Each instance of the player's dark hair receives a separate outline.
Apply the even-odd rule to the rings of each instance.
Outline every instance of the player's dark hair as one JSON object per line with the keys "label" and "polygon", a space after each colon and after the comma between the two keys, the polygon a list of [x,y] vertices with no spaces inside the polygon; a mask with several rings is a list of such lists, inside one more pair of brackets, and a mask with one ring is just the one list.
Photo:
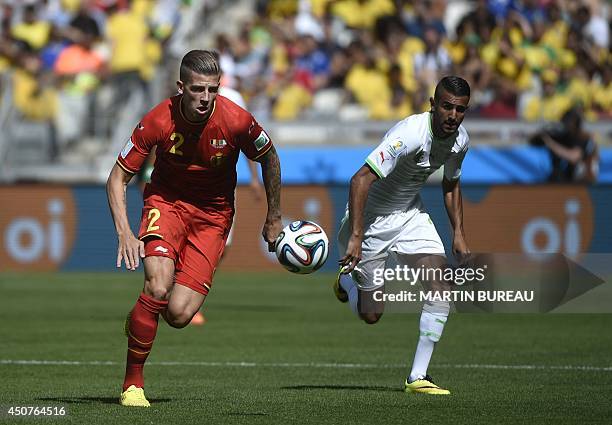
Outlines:
{"label": "player's dark hair", "polygon": [[206,50],[192,50],[183,57],[180,68],[180,77],[181,81],[185,81],[189,76],[190,72],[192,72],[203,75],[212,75],[216,76],[221,74],[221,69],[219,63],[219,56],[217,52]]}
{"label": "player's dark hair", "polygon": [[443,90],[453,95],[461,97],[464,96],[470,97],[470,87],[466,80],[460,77],[456,76],[446,76],[436,85],[434,96],[434,100],[437,101],[441,95],[441,91]]}

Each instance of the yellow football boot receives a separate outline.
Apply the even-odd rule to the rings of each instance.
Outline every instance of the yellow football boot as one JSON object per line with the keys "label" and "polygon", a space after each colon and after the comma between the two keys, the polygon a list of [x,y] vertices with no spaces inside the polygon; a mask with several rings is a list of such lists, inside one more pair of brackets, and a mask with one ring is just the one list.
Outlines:
{"label": "yellow football boot", "polygon": [[346,291],[344,290],[340,284],[340,278],[342,274],[342,268],[338,273],[333,285],[333,290],[336,297],[340,302],[345,303],[348,301],[348,295]]}
{"label": "yellow football boot", "polygon": [[414,393],[418,393],[434,395],[449,395],[450,391],[442,388],[435,384],[430,376],[426,375],[424,378],[413,381],[409,383],[407,379],[405,382],[405,392]]}
{"label": "yellow football boot", "polygon": [[146,398],[144,392],[144,390],[133,385],[131,385],[128,389],[121,394],[120,400],[120,404],[124,406],[137,407],[150,407],[150,404]]}

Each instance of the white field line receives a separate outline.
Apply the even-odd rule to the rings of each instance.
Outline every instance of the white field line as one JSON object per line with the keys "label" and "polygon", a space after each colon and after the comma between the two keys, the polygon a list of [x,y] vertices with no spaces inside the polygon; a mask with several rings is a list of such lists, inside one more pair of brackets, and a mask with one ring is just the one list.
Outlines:
{"label": "white field line", "polygon": [[[401,364],[378,364],[356,363],[288,363],[246,362],[201,362],[179,361],[152,361],[145,363],[149,366],[189,366],[212,367],[238,367],[305,368],[358,369],[374,369],[405,368],[408,366]],[[612,372],[612,366],[565,365],[514,365],[492,364],[433,364],[433,368],[454,369],[491,369],[514,370],[558,370],[579,371]],[[63,366],[122,366],[124,362],[108,361],[79,361],[57,360],[30,360],[0,359],[0,365],[40,365]]]}

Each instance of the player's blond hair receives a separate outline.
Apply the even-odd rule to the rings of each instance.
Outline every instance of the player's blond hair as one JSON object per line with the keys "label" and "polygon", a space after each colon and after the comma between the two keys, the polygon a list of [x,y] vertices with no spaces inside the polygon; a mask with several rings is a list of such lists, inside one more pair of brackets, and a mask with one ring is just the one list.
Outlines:
{"label": "player's blond hair", "polygon": [[219,63],[219,56],[217,52],[206,50],[192,50],[183,57],[180,68],[180,77],[181,81],[186,81],[188,79],[191,72],[203,75],[221,76],[221,69]]}

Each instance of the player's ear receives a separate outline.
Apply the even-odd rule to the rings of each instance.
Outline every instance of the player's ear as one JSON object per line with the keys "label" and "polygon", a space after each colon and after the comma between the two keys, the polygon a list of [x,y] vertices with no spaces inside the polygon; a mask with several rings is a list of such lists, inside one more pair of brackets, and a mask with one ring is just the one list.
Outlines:
{"label": "player's ear", "polygon": [[180,80],[176,80],[177,90],[179,94],[183,94],[183,90],[184,86],[183,82]]}
{"label": "player's ear", "polygon": [[431,112],[433,112],[435,108],[435,102],[433,97],[430,97],[429,101],[430,101]]}

